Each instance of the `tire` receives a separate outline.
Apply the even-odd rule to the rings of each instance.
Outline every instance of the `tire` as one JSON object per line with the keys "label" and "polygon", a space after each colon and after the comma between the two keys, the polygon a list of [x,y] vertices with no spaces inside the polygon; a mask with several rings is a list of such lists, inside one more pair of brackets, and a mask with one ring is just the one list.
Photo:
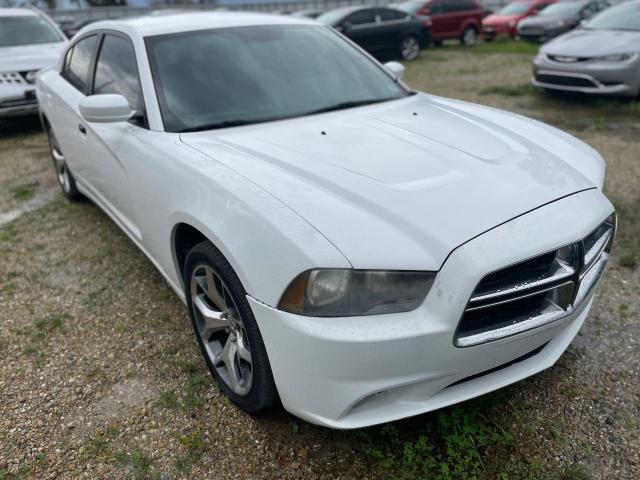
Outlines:
{"label": "tire", "polygon": [[58,181],[63,193],[69,200],[76,201],[82,199],[82,194],[78,191],[75,179],[72,174],[67,164],[64,156],[57,140],[50,126],[46,124],[46,131],[48,139],[50,153]]}
{"label": "tire", "polygon": [[278,399],[277,393],[265,347],[256,321],[246,297],[246,293],[238,277],[231,266],[218,249],[209,242],[202,242],[191,249],[186,258],[183,272],[186,298],[194,333],[211,374],[223,392],[243,411],[253,414],[272,406]]}
{"label": "tire", "polygon": [[399,51],[400,55],[403,60],[410,61],[414,60],[418,57],[420,49],[420,42],[418,37],[414,35],[406,35],[401,41],[399,47]]}
{"label": "tire", "polygon": [[460,40],[461,44],[465,46],[473,46],[477,43],[478,37],[478,33],[477,29],[473,26],[469,26],[464,29],[461,35]]}

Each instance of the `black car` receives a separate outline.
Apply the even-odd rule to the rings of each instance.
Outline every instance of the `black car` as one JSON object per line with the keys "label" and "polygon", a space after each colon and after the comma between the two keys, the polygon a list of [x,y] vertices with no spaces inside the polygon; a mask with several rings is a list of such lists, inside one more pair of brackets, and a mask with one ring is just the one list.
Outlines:
{"label": "black car", "polygon": [[418,56],[419,50],[429,45],[431,34],[429,26],[429,20],[421,20],[412,15],[402,11],[390,8],[374,7],[347,7],[330,11],[318,17],[317,21],[333,27],[372,54],[378,54],[392,52],[399,54],[403,60],[413,60]]}
{"label": "black car", "polygon": [[584,20],[588,19],[612,5],[609,0],[575,0],[573,1],[565,1],[552,4],[541,11],[536,15],[524,19],[518,24],[517,31],[518,36],[525,40],[538,43],[546,41],[575,28]]}

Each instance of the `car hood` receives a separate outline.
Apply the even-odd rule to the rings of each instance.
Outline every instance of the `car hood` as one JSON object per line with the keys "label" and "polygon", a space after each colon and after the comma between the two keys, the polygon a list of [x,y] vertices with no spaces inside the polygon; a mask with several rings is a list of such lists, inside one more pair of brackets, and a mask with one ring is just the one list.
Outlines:
{"label": "car hood", "polygon": [[566,16],[554,15],[552,16],[538,16],[528,17],[522,20],[519,24],[519,26],[524,27],[536,27],[547,28],[552,27],[560,21],[564,21],[568,23],[577,22],[579,17],[573,16]]}
{"label": "car hood", "polygon": [[568,33],[557,38],[546,44],[543,48],[546,53],[556,55],[578,57],[592,57],[624,53],[633,53],[640,50],[640,32],[619,31],[607,30],[597,30],[579,29]]}
{"label": "car hood", "polygon": [[595,187],[600,180],[595,173],[590,178],[576,169],[581,165],[588,172],[590,163],[599,163],[593,150],[568,135],[528,119],[485,107],[421,94],[407,98],[370,106],[276,122],[180,135],[183,142],[245,176],[297,212],[339,249],[355,268],[373,268],[438,270],[452,249],[483,232],[526,212],[573,193]]}
{"label": "car hood", "polygon": [[38,70],[49,67],[54,66],[60,57],[62,51],[68,42],[62,42],[54,43],[8,47],[4,47],[0,48],[0,72],[8,72]]}

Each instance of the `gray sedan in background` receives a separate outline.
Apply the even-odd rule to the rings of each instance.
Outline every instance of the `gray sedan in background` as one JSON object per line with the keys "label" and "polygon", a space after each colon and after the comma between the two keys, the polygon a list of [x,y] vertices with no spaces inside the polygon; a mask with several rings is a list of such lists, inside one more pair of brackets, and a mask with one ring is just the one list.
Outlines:
{"label": "gray sedan in background", "polygon": [[616,95],[634,97],[640,95],[640,0],[634,0],[609,8],[578,29],[561,36],[542,46],[533,64],[533,85],[543,88],[587,93]]}

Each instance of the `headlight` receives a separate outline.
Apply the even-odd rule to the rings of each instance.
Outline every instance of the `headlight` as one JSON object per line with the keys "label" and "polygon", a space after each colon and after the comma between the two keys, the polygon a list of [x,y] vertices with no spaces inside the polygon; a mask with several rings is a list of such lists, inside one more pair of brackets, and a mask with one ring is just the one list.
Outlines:
{"label": "headlight", "polygon": [[36,76],[38,72],[37,70],[33,70],[26,73],[25,78],[29,83],[34,84],[36,79]]}
{"label": "headlight", "polygon": [[424,300],[434,280],[435,273],[431,272],[336,269],[314,269],[302,273],[296,277],[286,289],[279,303],[278,308],[285,311],[302,315],[322,317],[355,316],[406,312],[417,308]]}
{"label": "headlight", "polygon": [[568,24],[567,23],[565,20],[559,20],[554,24],[552,28],[561,28]]}
{"label": "headlight", "polygon": [[516,23],[516,21],[512,20],[508,22],[507,21],[507,26],[508,28],[512,28],[515,27]]}
{"label": "headlight", "polygon": [[630,60],[636,56],[636,54],[629,53],[626,53],[622,54],[618,54],[601,57],[597,57],[596,60],[600,61],[611,62],[621,62]]}

